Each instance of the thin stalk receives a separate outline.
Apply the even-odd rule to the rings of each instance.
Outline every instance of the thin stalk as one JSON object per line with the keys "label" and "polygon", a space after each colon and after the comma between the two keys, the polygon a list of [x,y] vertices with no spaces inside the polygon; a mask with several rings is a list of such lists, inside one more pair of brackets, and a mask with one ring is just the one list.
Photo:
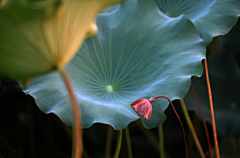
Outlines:
{"label": "thin stalk", "polygon": [[70,99],[72,103],[72,105],[74,116],[74,123],[75,127],[73,128],[73,132],[72,143],[73,141],[72,152],[73,158],[81,158],[82,156],[82,133],[81,122],[81,118],[80,107],[78,107],[78,104],[75,96],[73,87],[70,79],[64,67],[63,68],[59,68],[59,70],[62,76],[66,86],[69,93]]}
{"label": "thin stalk", "polygon": [[188,157],[187,150],[187,143],[185,134],[183,126],[181,119],[178,114],[175,108],[174,107],[172,102],[167,96],[163,95],[158,95],[158,96],[150,98],[150,100],[149,98],[150,102],[153,102],[155,99],[160,98],[166,98],[169,102],[171,105],[174,112],[177,117],[182,129],[183,138],[185,147],[185,152],[186,158]]}
{"label": "thin stalk", "polygon": [[194,141],[199,153],[201,156],[201,158],[205,158],[205,155],[202,148],[196,133],[190,118],[185,104],[183,99],[180,99],[180,103],[185,117],[187,124],[192,135],[194,139]]}
{"label": "thin stalk", "polygon": [[[194,152],[194,149],[192,148],[195,148],[195,142],[193,137],[191,133],[188,135],[188,141],[187,139],[188,143],[187,141],[188,149],[188,155],[191,157]],[[197,117],[193,117],[192,119],[192,123],[195,125],[196,125],[198,126],[194,126],[194,127],[197,132],[198,129],[196,128],[199,128],[198,123],[200,123],[196,121],[199,121],[195,118]]]}
{"label": "thin stalk", "polygon": [[161,124],[161,126],[160,124],[158,128],[159,136],[159,144],[160,154],[160,158],[165,158],[165,154],[164,143],[164,135],[163,128],[163,124]]}
{"label": "thin stalk", "polygon": [[122,137],[122,130],[120,130],[118,134],[118,137],[116,149],[115,151],[114,158],[118,158],[119,157],[120,149],[121,151]]}
{"label": "thin stalk", "polygon": [[151,103],[152,102],[156,99],[159,98],[166,98],[169,102],[170,103],[175,114],[178,119],[182,129],[182,132],[184,140],[185,150],[185,154],[186,158],[188,158],[187,149],[186,137],[185,134],[183,125],[181,120],[176,110],[173,105],[172,101],[166,96],[162,95],[158,95],[160,96],[156,96],[149,99]]}
{"label": "thin stalk", "polygon": [[220,158],[219,147],[218,145],[217,134],[215,121],[214,112],[213,103],[211,89],[209,78],[207,63],[206,59],[202,60],[204,61],[205,70],[206,74],[206,79],[208,91],[209,100],[210,108],[211,115],[212,125],[213,130],[214,142],[215,146],[216,158]]}
{"label": "thin stalk", "polygon": [[203,124],[205,131],[205,132],[207,139],[209,151],[210,158],[213,158],[211,147],[211,142],[210,141],[208,129],[203,115],[202,111],[200,106],[195,92],[192,83],[191,85],[191,90],[193,95],[199,111],[200,115],[202,119]]}
{"label": "thin stalk", "polygon": [[108,126],[107,129],[107,135],[106,150],[106,154],[105,152],[106,158],[110,158],[111,154],[111,146],[112,138],[113,130],[111,126]]}
{"label": "thin stalk", "polygon": [[128,125],[125,129],[126,140],[127,142],[128,154],[128,158],[133,158],[132,154],[132,150],[131,143],[130,135],[128,127]]}

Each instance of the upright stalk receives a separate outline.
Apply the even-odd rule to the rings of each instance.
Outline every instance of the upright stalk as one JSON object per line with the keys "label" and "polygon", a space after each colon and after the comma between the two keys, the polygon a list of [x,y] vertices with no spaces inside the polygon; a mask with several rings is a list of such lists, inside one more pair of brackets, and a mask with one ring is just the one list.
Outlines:
{"label": "upright stalk", "polygon": [[120,149],[121,151],[122,137],[122,130],[120,130],[118,134],[118,137],[116,149],[115,151],[114,158],[118,158],[119,157]]}
{"label": "upright stalk", "polygon": [[130,135],[128,127],[128,125],[125,129],[125,134],[127,143],[128,153],[128,158],[133,158],[132,154],[132,150],[131,143]]}
{"label": "upright stalk", "polygon": [[215,121],[214,112],[213,103],[211,89],[209,78],[207,63],[206,59],[202,60],[204,61],[205,71],[206,75],[206,79],[208,91],[209,100],[210,108],[211,115],[212,125],[213,130],[214,142],[215,146],[216,158],[220,158],[219,147],[218,145],[217,134]]}
{"label": "upright stalk", "polygon": [[159,144],[160,154],[160,158],[165,158],[165,154],[164,143],[164,137],[163,128],[163,124],[161,124],[161,126],[160,124],[158,128],[159,136]]}
{"label": "upright stalk", "polygon": [[205,155],[202,148],[196,133],[190,118],[185,104],[183,99],[181,99],[180,102],[185,118],[190,131],[194,139],[194,141],[199,153],[201,156],[201,158],[205,158]]}
{"label": "upright stalk", "polygon": [[182,129],[182,132],[184,140],[185,150],[185,154],[186,158],[188,158],[187,149],[186,137],[185,134],[183,125],[181,120],[176,110],[173,105],[172,101],[166,96],[162,95],[160,95],[158,96],[152,97],[148,100],[151,102],[152,102],[156,99],[159,98],[166,98],[169,102],[170,103],[175,114],[178,119]]}
{"label": "upright stalk", "polygon": [[203,124],[205,131],[205,132],[207,139],[209,151],[210,158],[213,158],[211,147],[211,142],[210,141],[208,129],[203,115],[202,111],[197,98],[196,94],[192,85],[191,83],[191,90],[192,92],[196,103],[201,117],[202,119]]}
{"label": "upright stalk", "polygon": [[111,126],[110,125],[106,128],[108,128],[107,131],[107,135],[106,150],[106,154],[105,152],[106,158],[110,158],[111,156],[111,148],[112,136],[113,130]]}
{"label": "upright stalk", "polygon": [[70,79],[64,67],[63,68],[59,68],[59,70],[62,76],[66,86],[69,93],[70,99],[72,103],[72,105],[74,116],[74,123],[75,127],[73,129],[73,136],[72,141],[73,143],[72,148],[72,152],[73,158],[81,158],[82,156],[82,135],[81,120],[80,109],[78,106],[78,104],[75,96],[73,87]]}

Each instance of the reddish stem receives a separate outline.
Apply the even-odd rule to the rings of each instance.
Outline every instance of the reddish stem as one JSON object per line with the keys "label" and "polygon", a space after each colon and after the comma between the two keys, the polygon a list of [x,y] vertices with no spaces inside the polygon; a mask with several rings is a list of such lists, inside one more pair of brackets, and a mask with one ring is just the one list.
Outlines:
{"label": "reddish stem", "polygon": [[174,112],[178,119],[181,125],[183,135],[185,147],[185,152],[186,158],[188,158],[187,151],[187,146],[185,134],[183,125],[181,120],[178,114],[173,105],[171,101],[168,97],[163,95],[158,95],[160,96],[156,96],[154,97],[149,99],[151,103],[152,101],[153,103],[154,99],[161,98],[166,98],[170,103],[172,107]]}
{"label": "reddish stem", "polygon": [[217,134],[215,120],[214,114],[213,103],[211,89],[209,78],[207,63],[206,59],[202,60],[204,61],[206,76],[206,79],[208,91],[209,99],[210,108],[211,116],[212,124],[213,132],[215,147],[216,154],[216,158],[220,158],[219,149],[218,145]]}
{"label": "reddish stem", "polygon": [[207,139],[209,151],[210,158],[213,158],[211,147],[211,145],[209,135],[208,130],[204,117],[200,106],[196,95],[193,87],[191,83],[191,86],[190,87],[196,103],[201,117],[202,119],[203,124],[205,131],[205,132]]}
{"label": "reddish stem", "polygon": [[74,116],[74,122],[75,128],[73,128],[73,138],[72,155],[73,158],[81,158],[82,156],[82,133],[81,122],[81,118],[80,107],[78,107],[78,105],[77,100],[75,96],[73,87],[70,79],[65,69],[63,68],[59,68],[59,70],[63,78],[69,93],[70,99],[72,103],[72,105]]}

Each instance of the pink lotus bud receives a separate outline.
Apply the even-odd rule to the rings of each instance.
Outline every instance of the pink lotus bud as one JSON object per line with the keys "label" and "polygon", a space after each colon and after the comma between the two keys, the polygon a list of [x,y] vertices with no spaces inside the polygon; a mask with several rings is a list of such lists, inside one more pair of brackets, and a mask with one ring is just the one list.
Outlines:
{"label": "pink lotus bud", "polygon": [[139,99],[133,102],[131,105],[135,112],[144,118],[148,120],[150,120],[150,119],[152,112],[152,105],[150,101],[151,100],[149,100],[145,98],[140,98],[142,99]]}

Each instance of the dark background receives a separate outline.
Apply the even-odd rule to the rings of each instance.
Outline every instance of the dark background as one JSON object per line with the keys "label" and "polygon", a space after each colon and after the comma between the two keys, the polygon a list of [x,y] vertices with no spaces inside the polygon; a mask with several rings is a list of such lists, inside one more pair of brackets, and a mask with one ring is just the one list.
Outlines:
{"label": "dark background", "polygon": [[[71,158],[71,148],[72,144],[71,140],[72,136],[71,132],[72,128],[62,123],[60,119],[53,114],[44,114],[39,110],[32,97],[23,93],[17,82],[11,80],[7,80],[2,83],[0,90],[0,150],[1,158]],[[140,120],[139,120],[130,124],[129,128],[132,144],[133,156],[139,158],[151,158],[159,157],[158,146],[158,127],[150,130],[144,128]],[[92,157],[97,158],[105,157],[106,144],[108,127],[113,130],[110,126],[102,124],[95,124],[91,127],[83,130],[84,152],[84,158]],[[164,124],[165,145],[166,153],[171,157],[184,157],[184,143],[180,125],[176,117],[173,112],[170,106],[166,111],[167,119]],[[207,151],[207,145],[205,141],[205,134],[203,130],[202,124],[192,112],[190,112],[192,117],[204,149]],[[189,148],[192,148],[192,155],[197,154],[193,141],[189,134],[178,101],[173,102],[185,126],[185,131],[187,135]],[[128,157],[127,146],[124,131],[123,133],[123,140],[120,157]],[[111,151],[113,157],[115,149],[118,131],[113,131]]]}

